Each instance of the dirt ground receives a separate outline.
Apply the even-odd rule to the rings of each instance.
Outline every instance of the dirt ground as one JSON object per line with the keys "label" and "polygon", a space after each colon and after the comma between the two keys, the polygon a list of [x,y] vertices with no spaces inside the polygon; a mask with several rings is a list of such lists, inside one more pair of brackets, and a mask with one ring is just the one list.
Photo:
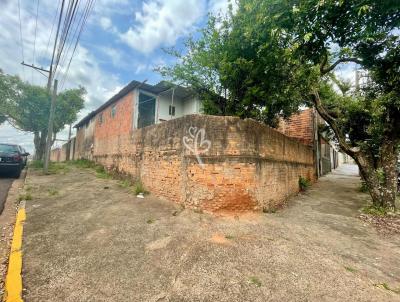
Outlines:
{"label": "dirt ground", "polygon": [[233,301],[400,301],[400,236],[396,235],[383,236],[372,226],[358,219],[359,210],[368,197],[357,191],[359,181],[352,166],[346,166],[340,170],[323,178],[307,192],[292,199],[287,208],[268,214],[261,213],[235,217],[221,217],[182,209],[177,205],[148,195],[143,199],[137,198],[127,189],[119,186],[117,181],[97,178],[93,171],[74,168],[65,174],[42,176],[33,173],[28,176],[27,184],[34,199],[26,202],[27,216],[24,232],[23,251],[23,276],[25,301]]}

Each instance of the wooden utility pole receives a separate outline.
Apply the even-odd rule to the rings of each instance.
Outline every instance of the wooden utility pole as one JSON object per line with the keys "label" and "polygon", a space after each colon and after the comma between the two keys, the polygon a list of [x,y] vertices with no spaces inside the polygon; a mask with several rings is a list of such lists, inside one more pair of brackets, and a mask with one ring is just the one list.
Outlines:
{"label": "wooden utility pole", "polygon": [[44,164],[44,173],[48,173],[48,169],[50,157],[50,153],[52,144],[53,126],[54,121],[55,105],[56,101],[57,93],[58,80],[56,78],[54,81],[53,93],[52,93],[50,109],[50,113],[48,125],[48,130],[47,135]]}

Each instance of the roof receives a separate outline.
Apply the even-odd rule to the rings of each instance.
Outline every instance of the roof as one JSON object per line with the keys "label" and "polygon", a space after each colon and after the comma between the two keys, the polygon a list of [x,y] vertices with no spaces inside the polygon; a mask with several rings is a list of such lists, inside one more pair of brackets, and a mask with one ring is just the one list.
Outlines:
{"label": "roof", "polygon": [[186,98],[193,95],[193,90],[181,86],[175,85],[166,81],[162,81],[155,85],[146,84],[145,81],[141,82],[133,80],[116,94],[98,108],[87,115],[76,124],[75,123],[74,128],[78,128],[83,125],[89,122],[95,115],[115,102],[122,98],[130,92],[137,88],[150,93],[158,95],[164,92],[167,93],[172,93],[172,88],[175,88],[174,95],[181,98]]}

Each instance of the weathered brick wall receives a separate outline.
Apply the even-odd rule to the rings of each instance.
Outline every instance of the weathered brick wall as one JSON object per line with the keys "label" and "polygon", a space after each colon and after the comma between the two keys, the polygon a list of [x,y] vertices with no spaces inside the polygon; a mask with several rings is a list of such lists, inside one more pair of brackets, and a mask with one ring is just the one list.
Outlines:
{"label": "weathered brick wall", "polygon": [[314,114],[312,109],[306,109],[292,116],[287,120],[281,120],[279,124],[278,131],[290,137],[295,138],[299,140],[303,143],[309,145],[313,145],[313,114]]}
{"label": "weathered brick wall", "polygon": [[[280,204],[288,197],[298,191],[298,176],[313,178],[313,153],[311,148],[272,129],[253,120],[242,120],[238,118],[200,115],[192,115],[137,130],[131,130],[132,97],[128,95],[118,102],[119,108],[124,108],[117,122],[112,120],[105,120],[102,125],[96,125],[94,143],[94,159],[109,168],[140,178],[146,188],[154,194],[179,203],[212,211],[227,210],[248,210],[274,207]],[[211,142],[210,148],[200,155],[205,165],[199,165],[195,156],[183,143],[184,136],[189,137],[189,127],[194,127],[192,133],[199,129],[205,129],[205,139]],[[103,118],[108,117],[107,110],[103,114]]]}

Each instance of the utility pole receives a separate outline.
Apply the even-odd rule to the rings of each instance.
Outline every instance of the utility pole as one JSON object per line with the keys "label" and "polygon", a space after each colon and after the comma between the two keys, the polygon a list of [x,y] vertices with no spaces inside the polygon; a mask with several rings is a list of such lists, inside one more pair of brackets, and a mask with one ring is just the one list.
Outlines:
{"label": "utility pole", "polygon": [[57,95],[57,91],[58,81],[57,78],[54,82],[53,93],[51,99],[50,113],[48,127],[46,145],[45,153],[44,170],[44,174],[48,173],[48,169],[50,156],[50,151],[52,143],[53,127],[55,108],[55,104]]}

